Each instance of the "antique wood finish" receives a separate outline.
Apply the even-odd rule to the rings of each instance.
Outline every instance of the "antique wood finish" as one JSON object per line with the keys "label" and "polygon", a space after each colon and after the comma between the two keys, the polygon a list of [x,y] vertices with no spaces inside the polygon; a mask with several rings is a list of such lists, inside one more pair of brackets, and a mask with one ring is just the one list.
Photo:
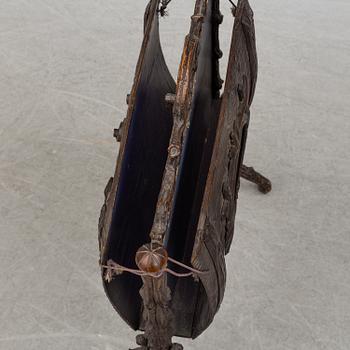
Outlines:
{"label": "antique wood finish", "polygon": [[174,334],[174,316],[171,309],[171,292],[167,284],[167,277],[164,273],[160,278],[143,277],[143,286],[140,292],[144,306],[142,316],[144,334],[136,336],[136,343],[141,346],[133,350],[183,350],[182,344],[172,343],[172,338]]}
{"label": "antique wood finish", "polygon": [[[129,267],[136,267],[134,259],[136,251],[140,246],[149,241],[149,234],[153,221],[155,209],[167,155],[167,150],[173,123],[171,108],[165,103],[164,96],[168,93],[175,93],[175,84],[166,66],[161,49],[159,38],[158,11],[159,0],[151,0],[147,8],[145,19],[145,33],[140,55],[136,70],[133,88],[128,99],[129,106],[127,116],[119,133],[121,140],[120,149],[114,179],[111,179],[105,191],[106,201],[101,211],[99,226],[99,237],[101,256],[101,264],[105,264],[110,259]],[[109,283],[104,281],[105,292],[113,305],[125,321],[135,330],[139,328],[142,302],[138,292],[143,283],[139,277],[129,274],[122,274]]]}
{"label": "antique wood finish", "polygon": [[192,265],[199,269],[209,270],[208,274],[200,277],[203,288],[199,294],[194,324],[194,335],[199,333],[211,322],[217,311],[223,298],[226,281],[225,255],[229,250],[232,240],[239,185],[240,168],[243,160],[249,120],[249,108],[253,99],[257,76],[257,56],[256,52],[253,13],[247,0],[240,0],[234,12],[235,18],[230,55],[224,91],[221,106],[214,147],[198,224],[196,240],[192,255]]}
{"label": "antique wood finish", "polygon": [[199,282],[192,279],[178,279],[169,276],[169,285],[172,291],[172,309],[175,315],[174,327],[176,335],[195,338],[207,328],[212,321],[222,301],[226,279],[225,256],[232,242],[240,173],[243,160],[249,120],[249,108],[254,96],[257,74],[257,61],[253,15],[247,0],[240,0],[235,10],[235,21],[226,83],[222,100],[217,100],[213,75],[218,72],[217,65],[207,65],[206,62],[214,61],[213,53],[218,49],[214,45],[212,24],[215,17],[216,1],[205,1],[197,0],[190,33],[186,39],[184,52],[180,68],[174,110],[174,125],[170,141],[169,152],[151,235],[152,239],[164,243],[171,256],[185,263],[192,262],[193,266],[209,272],[201,277]]}
{"label": "antique wood finish", "polygon": [[271,181],[258,172],[252,167],[248,167],[244,165],[242,165],[240,170],[240,176],[245,179],[258,185],[258,188],[261,193],[265,194],[269,193],[272,189],[272,186]]}
{"label": "antique wood finish", "polygon": [[[181,152],[178,157],[182,160],[172,170],[176,176],[169,203],[169,212],[171,219],[164,228],[163,234],[165,246],[172,257],[188,265],[191,263],[191,258],[196,232],[196,227],[206,179],[219,111],[220,100],[218,97],[222,82],[220,77],[218,60],[222,55],[219,48],[218,33],[218,27],[222,21],[222,17],[219,11],[219,2],[215,0],[204,1],[200,0],[196,4],[189,36],[187,37],[183,57],[192,59],[188,62],[183,59],[178,80],[179,84],[189,81],[188,91],[182,92],[180,88],[177,92],[180,96],[185,96],[189,103],[185,104],[180,100],[175,106],[174,111],[180,110],[180,116],[188,126],[179,132],[177,139],[181,142]],[[169,285],[172,291],[172,309],[175,316],[175,334],[185,337],[194,337],[193,329],[194,317],[196,312],[198,293],[201,287],[199,282],[191,278],[183,279],[169,276]],[[163,181],[166,188],[168,179],[165,174]],[[183,71],[192,73],[187,76],[182,75]]]}
{"label": "antique wood finish", "polygon": [[[219,0],[196,0],[189,34],[186,38],[176,85],[166,67],[159,40],[158,16],[164,16],[169,0],[150,0],[145,12],[144,38],[136,71],[133,89],[127,98],[128,116],[114,134],[121,144],[114,178],[110,179],[105,191],[105,201],[99,221],[100,262],[102,266],[125,266],[129,272],[138,267],[143,274],[116,273],[115,277],[104,281],[105,290],[112,304],[127,323],[135,330],[140,329],[146,333],[137,337],[138,350],[180,350],[183,346],[172,343],[172,336],[197,337],[210,325],[222,302],[226,281],[225,254],[229,253],[234,231],[234,223],[241,176],[257,184],[261,192],[266,193],[272,189],[270,181],[254,170],[243,165],[250,115],[250,106],[254,97],[257,75],[257,59],[253,13],[247,0],[239,0],[232,10],[235,19],[224,92],[219,96],[223,82],[219,71],[219,60],[222,55],[219,45],[219,29],[222,19]],[[180,278],[190,274],[180,273],[191,266],[198,271],[192,277]],[[144,245],[150,244],[158,250],[147,250]]]}

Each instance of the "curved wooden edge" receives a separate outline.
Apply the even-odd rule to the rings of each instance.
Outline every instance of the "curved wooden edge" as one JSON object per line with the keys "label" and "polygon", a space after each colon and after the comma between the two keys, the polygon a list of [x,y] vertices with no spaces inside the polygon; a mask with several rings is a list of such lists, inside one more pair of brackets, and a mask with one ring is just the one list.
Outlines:
{"label": "curved wooden edge", "polygon": [[123,159],[131,120],[135,107],[136,97],[136,93],[140,78],[146,50],[149,41],[149,37],[152,27],[153,22],[158,19],[157,11],[160,0],[150,0],[145,12],[144,32],[144,36],[141,48],[141,52],[138,60],[132,89],[128,98],[128,108],[127,115],[123,122],[123,132],[120,136],[120,143],[118,156],[117,158],[114,176],[112,182],[109,186],[109,190],[106,194],[105,203],[105,208],[103,217],[100,221],[100,243],[101,263],[105,263],[104,254],[112,218],[112,217],[118,186]]}
{"label": "curved wooden edge", "polygon": [[[200,277],[203,284],[208,302],[208,317],[213,319],[223,299],[226,281],[226,274],[225,257],[233,235],[234,222],[239,185],[239,165],[243,159],[247,128],[249,120],[246,116],[253,98],[257,74],[257,57],[255,43],[255,32],[253,14],[248,0],[239,0],[235,12],[235,17],[225,87],[223,94],[214,147],[199,219],[196,238],[191,261],[193,266],[197,269],[210,269],[210,273],[206,276]],[[200,334],[201,330],[199,326],[194,331],[196,335]],[[202,316],[200,309],[197,316],[199,320]]]}
{"label": "curved wooden edge", "polygon": [[[159,0],[150,0],[145,13],[145,27],[144,36],[138,61],[132,90],[128,98],[128,111],[121,130],[118,134],[121,142],[114,175],[109,181],[105,191],[105,202],[102,208],[99,223],[100,266],[105,265],[111,254],[118,255],[118,249],[123,249],[124,244],[131,252],[134,248],[132,244],[139,245],[129,234],[123,236],[127,239],[119,246],[112,244],[123,232],[115,227],[115,219],[123,216],[123,211],[125,207],[115,210],[116,205],[121,204],[116,200],[123,194],[125,199],[125,183],[130,187],[133,183],[129,181],[125,171],[130,159],[129,155],[130,148],[135,149],[126,145],[130,141],[129,136],[134,136],[136,129],[138,135],[145,135],[145,141],[150,132],[153,136],[153,125],[161,110],[167,109],[166,121],[162,119],[162,127],[166,124],[170,135],[172,119],[170,115],[170,110],[164,101],[157,113],[142,114],[140,105],[146,101],[152,102],[152,109],[155,101],[159,102],[160,95],[175,91],[175,83],[166,66],[159,41],[158,21],[159,17],[158,12]],[[137,293],[142,283],[141,279],[134,281],[135,277],[123,274],[110,283],[104,282],[103,284],[107,295],[115,309],[124,320],[135,330],[139,328],[140,317],[141,299]],[[153,122],[147,125],[148,134],[139,126],[150,120]],[[162,137],[160,142],[168,142],[168,137],[166,132]],[[147,90],[148,84],[155,84],[155,88]],[[142,99],[142,96],[151,96],[155,97],[150,99]],[[132,289],[130,293],[131,297],[126,294],[127,289]],[[134,133],[129,135],[130,124]],[[147,186],[148,193],[154,187]],[[131,284],[137,284],[138,288],[132,288]],[[135,163],[137,159],[133,154],[132,158]],[[164,148],[164,160],[162,166],[165,161],[165,144]],[[101,274],[104,275],[104,271],[101,267]],[[150,162],[147,169],[152,168]],[[135,245],[135,253],[139,247]],[[154,172],[148,171],[148,176]],[[154,207],[154,203],[148,207]],[[139,231],[135,230],[136,236]],[[131,253],[126,255],[131,257]],[[125,298],[129,298],[126,303]],[[135,214],[130,216],[134,218]],[[131,299],[135,301],[130,303]],[[154,67],[158,67],[157,71]]]}

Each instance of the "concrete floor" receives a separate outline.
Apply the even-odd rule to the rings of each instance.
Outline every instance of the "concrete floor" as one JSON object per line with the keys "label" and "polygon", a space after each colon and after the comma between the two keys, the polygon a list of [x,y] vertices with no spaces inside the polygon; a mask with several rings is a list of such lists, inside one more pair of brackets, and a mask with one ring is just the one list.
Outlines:
{"label": "concrete floor", "polygon": [[[0,350],[124,350],[133,345],[134,334],[119,318],[103,293],[98,269],[97,223],[105,185],[113,170],[118,149],[111,133],[126,113],[125,96],[130,90],[141,41],[143,11],[147,0],[1,0],[0,6]],[[253,113],[246,162],[267,174],[273,180],[273,193],[264,197],[250,184],[242,182],[235,242],[227,261],[229,274],[225,300],[212,326],[196,341],[183,341],[186,349],[343,350],[350,350],[350,199],[349,142],[350,128],[350,2],[343,0],[270,0],[252,0],[256,18],[260,73]],[[174,0],[169,17],[162,21],[162,38],[171,71],[175,74],[194,1]],[[232,22],[227,1],[222,1],[225,20],[221,33],[224,52],[228,50]]]}

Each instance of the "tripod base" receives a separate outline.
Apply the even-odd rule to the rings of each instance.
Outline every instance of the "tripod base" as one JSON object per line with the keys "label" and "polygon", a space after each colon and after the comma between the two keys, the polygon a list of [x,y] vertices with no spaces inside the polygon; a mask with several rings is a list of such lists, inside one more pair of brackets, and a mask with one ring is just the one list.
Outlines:
{"label": "tripod base", "polygon": [[264,194],[268,193],[272,190],[272,186],[271,181],[259,173],[252,167],[248,167],[244,165],[242,165],[241,169],[240,176],[250,182],[254,183],[259,186],[258,187],[259,191]]}

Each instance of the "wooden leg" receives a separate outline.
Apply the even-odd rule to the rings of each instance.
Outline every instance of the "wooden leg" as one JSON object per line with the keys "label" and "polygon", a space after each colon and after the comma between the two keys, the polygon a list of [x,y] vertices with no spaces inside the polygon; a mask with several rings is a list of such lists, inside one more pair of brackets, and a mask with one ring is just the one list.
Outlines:
{"label": "wooden leg", "polygon": [[183,350],[182,344],[172,344],[173,330],[173,315],[170,308],[171,294],[170,290],[167,285],[167,277],[165,273],[159,278],[148,277],[150,276],[143,277],[143,282],[144,284],[140,291],[143,302],[143,321],[142,325],[145,330],[145,333],[136,337],[136,342],[140,347],[133,350]]}
{"label": "wooden leg", "polygon": [[249,181],[258,185],[258,190],[264,194],[268,193],[272,190],[272,186],[271,181],[259,173],[252,167],[248,167],[242,164],[240,176],[245,179]]}

